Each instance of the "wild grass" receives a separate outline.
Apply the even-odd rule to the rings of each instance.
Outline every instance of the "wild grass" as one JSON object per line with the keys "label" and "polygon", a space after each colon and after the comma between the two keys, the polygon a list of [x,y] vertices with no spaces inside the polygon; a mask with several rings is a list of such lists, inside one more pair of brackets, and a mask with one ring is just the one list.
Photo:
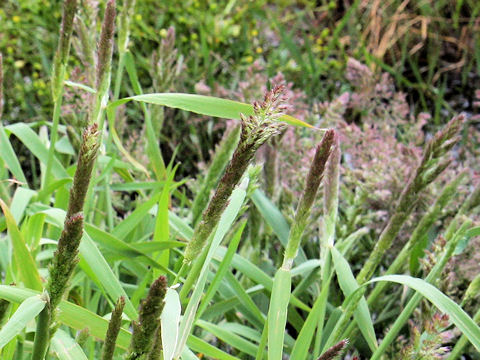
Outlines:
{"label": "wild grass", "polygon": [[[175,44],[175,31],[170,27],[152,60],[152,92],[144,90],[139,72],[145,59],[130,50],[135,39],[135,1],[124,1],[118,12],[115,0],[106,1],[98,37],[95,25],[97,8],[95,2],[65,0],[57,50],[52,62],[51,119],[0,124],[0,270],[0,353],[2,359],[222,359],[294,360],[347,358],[394,359],[423,359],[472,357],[480,351],[478,271],[459,296],[450,294],[445,270],[466,252],[479,234],[480,189],[468,168],[460,169],[461,164],[474,164],[476,158],[465,132],[477,131],[465,115],[457,115],[434,133],[419,137],[421,117],[410,115],[407,103],[385,75],[377,84],[375,71],[353,60],[347,66],[348,94],[319,105],[320,122],[310,110],[304,120],[287,106],[289,94],[299,104],[304,97],[288,84],[267,84],[267,78],[260,84],[242,84],[245,95],[251,88],[257,99],[250,104],[226,98],[168,91],[181,88],[182,59]],[[193,179],[179,175],[183,165],[175,157],[177,149],[165,157],[165,149],[172,145],[164,131],[178,114],[188,115],[209,123],[212,117],[228,119],[229,128],[204,169]],[[342,17],[331,38],[320,68],[311,52],[296,59],[303,70],[316,78],[303,89],[308,95],[318,84],[318,77],[361,3],[355,1]],[[403,40],[392,36],[402,20],[398,9],[381,40],[375,1],[366,38],[381,44],[374,56],[381,65],[388,52]],[[210,58],[208,31],[201,27],[199,52],[207,64]],[[296,51],[294,40],[278,21],[276,25],[289,51]],[[82,58],[84,74],[68,75],[73,57]],[[138,116],[139,133],[130,144],[123,141],[135,127],[126,120]],[[186,144],[200,141],[194,130],[180,134]],[[461,4],[456,7],[454,22],[461,26]],[[28,153],[28,160],[15,150],[19,142]],[[204,67],[206,77],[212,80],[213,64]],[[8,69],[0,60],[0,83]],[[386,160],[380,156],[379,149],[391,149]],[[422,7],[424,21],[432,3]],[[222,15],[228,18],[231,7]]]}

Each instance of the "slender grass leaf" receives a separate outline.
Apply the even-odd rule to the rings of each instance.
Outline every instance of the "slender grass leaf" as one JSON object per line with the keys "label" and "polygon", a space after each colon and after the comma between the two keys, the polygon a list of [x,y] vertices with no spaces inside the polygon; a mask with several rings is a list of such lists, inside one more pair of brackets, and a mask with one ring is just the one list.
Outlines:
{"label": "slender grass leaf", "polygon": [[21,279],[28,288],[40,291],[42,288],[42,282],[34,260],[24,241],[22,234],[19,230],[15,221],[7,205],[0,199],[0,206],[2,209],[5,217],[9,236],[12,242],[14,257],[16,261]]}
{"label": "slender grass leaf", "polygon": [[239,228],[231,240],[228,247],[226,254],[222,260],[218,268],[214,278],[210,284],[205,294],[197,312],[197,318],[200,318],[202,313],[203,313],[209,304],[216,292],[222,280],[229,269],[231,262],[236,251],[238,247],[244,229],[246,225],[246,221],[244,221]]}
{"label": "slender grass leaf", "polygon": [[169,222],[172,229],[185,240],[190,241],[193,236],[193,229],[183,220],[175,214],[173,212],[169,212]]}
{"label": "slender grass leaf", "polygon": [[242,352],[250,355],[255,356],[257,352],[257,346],[250,342],[237,335],[231,331],[225,329],[218,325],[201,320],[198,320],[196,324],[207,331],[234,348]]}
{"label": "slender grass leaf", "polygon": [[[287,246],[290,228],[284,217],[280,211],[266,196],[261,190],[255,190],[251,196],[253,202],[265,220],[272,229],[277,236],[284,247]],[[306,261],[307,259],[303,249],[300,248],[295,262],[302,263]]]}
{"label": "slender grass leaf", "polygon": [[15,192],[12,201],[10,205],[11,213],[16,223],[19,224],[21,221],[25,213],[25,210],[33,196],[37,194],[35,191],[22,187],[18,187]]}
{"label": "slender grass leaf", "polygon": [[118,149],[133,166],[138,170],[144,173],[148,178],[150,174],[148,170],[129,153],[124,147],[116,131],[115,126],[115,107],[110,107],[110,105],[107,109],[107,118],[109,126],[110,134],[113,141]]}
{"label": "slender grass leaf", "polygon": [[[147,154],[158,180],[164,178],[166,170],[164,161],[160,149],[158,140],[152,122],[151,114],[144,102],[142,104],[142,109],[144,113],[145,121],[145,133],[147,137]],[[143,93],[138,77],[135,65],[135,61],[132,53],[128,51],[125,55],[125,66],[131,83],[134,90],[138,95]]]}
{"label": "slender grass leaf", "polygon": [[[243,257],[238,254],[234,254],[232,262],[232,266],[241,272],[246,276],[257,284],[261,284],[271,293],[273,286],[273,281],[271,277],[254,264],[247,259]],[[290,300],[290,304],[299,308],[305,311],[309,311],[312,309],[292,294]],[[223,247],[219,247],[215,255],[215,260],[221,261],[225,255],[227,249]]]}
{"label": "slender grass leaf", "polygon": [[27,185],[27,181],[17,157],[10,143],[4,128],[2,124],[0,124],[0,151],[1,157],[4,161],[7,167],[13,175],[16,180],[21,182],[25,185]]}
{"label": "slender grass leaf", "polygon": [[[46,161],[48,158],[48,151],[47,147],[43,144],[39,137],[29,126],[24,123],[15,123],[4,128],[8,131],[14,134],[31,152],[38,160],[46,165]],[[56,178],[66,178],[70,177],[56,157],[54,156],[52,166],[52,172]]]}
{"label": "slender grass leaf", "polygon": [[63,82],[66,86],[74,88],[78,88],[90,93],[95,94],[96,92],[96,90],[88,86],[83,84],[70,81],[67,80]]}
{"label": "slender grass leaf", "polygon": [[2,328],[0,331],[0,349],[4,347],[7,343],[20,333],[26,326],[28,322],[32,320],[42,311],[46,304],[46,301],[39,296],[35,295],[24,299],[14,314]]}
{"label": "slender grass leaf", "polygon": [[289,270],[281,268],[276,273],[274,278],[268,315],[268,360],[281,360],[283,355],[283,349],[288,306],[291,290],[291,274]]}
{"label": "slender grass leaf", "polygon": [[113,302],[120,297],[125,297],[125,306],[124,311],[126,315],[128,315],[131,320],[137,319],[138,313],[128,297],[120,282],[113,272],[105,259],[87,233],[84,233],[79,249],[80,254],[89,266]]}
{"label": "slender grass leaf", "polygon": [[173,358],[178,339],[179,331],[179,326],[181,311],[180,299],[178,293],[175,289],[169,288],[167,291],[165,298],[165,303],[161,318],[161,327],[162,331],[161,334],[163,350],[163,356],[164,360],[172,360]]}
{"label": "slender grass leaf", "polygon": [[[356,291],[359,287],[348,263],[338,250],[334,246],[331,249],[332,256],[334,263],[335,269],[340,286],[345,296],[346,297]],[[354,317],[361,332],[368,344],[372,352],[378,347],[375,332],[366,300],[363,296],[354,313]]]}
{"label": "slender grass leaf", "polygon": [[[91,335],[104,341],[108,326],[108,320],[107,320],[84,308],[66,301],[62,301],[59,306],[58,320],[64,324],[77,330],[81,330],[88,328]],[[20,288],[13,286],[0,285],[0,297],[11,302],[21,303],[26,299],[40,294],[39,292],[27,289]],[[117,341],[117,346],[123,349],[127,349],[129,346],[131,337],[131,333],[121,327]]]}
{"label": "slender grass leaf", "polygon": [[246,190],[249,179],[245,178],[239,186],[233,190],[232,194],[229,199],[229,203],[221,217],[210,246],[204,264],[203,264],[195,287],[189,301],[180,325],[180,339],[175,352],[175,357],[178,357],[182,352],[194,324],[196,312],[202,296],[205,285],[207,280],[208,270],[216,250],[236,218],[246,196]]}
{"label": "slender grass leaf", "polygon": [[117,225],[115,227],[112,232],[114,236],[121,240],[125,239],[128,234],[141,222],[148,213],[151,208],[158,202],[161,193],[157,193],[144,203],[139,206],[125,219]]}
{"label": "slender grass leaf", "polygon": [[[132,100],[180,109],[204,115],[229,119],[240,119],[240,113],[248,116],[253,114],[253,107],[252,105],[230,100],[207,96],[193,94],[177,93],[156,93],[150,94],[139,95],[123,99],[110,103],[109,107],[113,108]],[[314,128],[313,126],[289,115],[284,115],[278,119],[291,125],[310,128]]]}
{"label": "slender grass leaf", "polygon": [[192,349],[200,353],[213,359],[220,360],[239,360],[239,359],[211,345],[205,341],[197,337],[190,335],[187,342],[187,346]]}
{"label": "slender grass leaf", "polygon": [[469,340],[479,352],[480,350],[480,328],[464,310],[457,304],[435,287],[424,280],[423,279],[415,278],[405,275],[388,275],[375,278],[365,284],[381,281],[388,281],[405,285],[415,290],[427,299],[433,304],[442,312],[448,315],[450,319]]}
{"label": "slender grass leaf", "polygon": [[82,349],[76,341],[66,332],[60,329],[56,331],[56,332],[51,342],[51,347],[53,351],[60,360],[89,360],[85,354]]}

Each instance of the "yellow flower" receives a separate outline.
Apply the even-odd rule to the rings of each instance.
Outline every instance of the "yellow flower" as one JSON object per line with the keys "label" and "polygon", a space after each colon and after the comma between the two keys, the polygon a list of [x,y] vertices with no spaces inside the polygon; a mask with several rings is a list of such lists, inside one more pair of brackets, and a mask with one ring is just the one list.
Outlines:
{"label": "yellow flower", "polygon": [[252,37],[256,37],[258,35],[258,31],[256,29],[252,29],[250,33]]}
{"label": "yellow flower", "polygon": [[248,63],[252,63],[254,59],[253,56],[250,55],[245,57],[245,61]]}
{"label": "yellow flower", "polygon": [[162,38],[166,38],[166,37],[168,33],[166,29],[164,28],[162,28],[159,33]]}
{"label": "yellow flower", "polygon": [[255,50],[257,54],[262,54],[263,53],[263,49],[261,47],[257,47]]}
{"label": "yellow flower", "polygon": [[20,22],[21,18],[19,16],[15,15],[12,17],[12,21],[15,23],[16,23]]}
{"label": "yellow flower", "polygon": [[14,67],[18,69],[23,68],[25,65],[25,61],[21,60],[18,60],[14,62]]}

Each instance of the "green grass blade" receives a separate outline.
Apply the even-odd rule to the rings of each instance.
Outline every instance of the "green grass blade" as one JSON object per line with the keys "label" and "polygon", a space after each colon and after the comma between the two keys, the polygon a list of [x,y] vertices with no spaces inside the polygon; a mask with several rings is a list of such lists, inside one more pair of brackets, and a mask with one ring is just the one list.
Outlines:
{"label": "green grass blade", "polygon": [[[58,318],[60,322],[76,330],[82,330],[87,327],[89,329],[89,333],[96,338],[104,340],[108,326],[108,320],[107,320],[84,308],[66,301],[62,301],[59,306]],[[13,286],[0,285],[0,297],[11,302],[20,303],[26,299],[40,294],[39,292],[27,289],[18,288]],[[123,349],[127,349],[130,343],[131,333],[122,328],[117,339],[117,346]]]}
{"label": "green grass blade", "polygon": [[[243,257],[238,254],[234,254],[232,262],[232,266],[242,273],[257,284],[263,285],[270,293],[273,287],[273,281],[271,277],[254,264],[247,259]],[[290,304],[299,308],[306,311],[310,311],[312,309],[296,297],[291,294]],[[221,261],[225,255],[227,250],[223,247],[219,247],[215,255],[215,260]]]}
{"label": "green grass blade", "polygon": [[196,324],[200,327],[207,331],[234,348],[246,354],[253,356],[255,356],[257,352],[257,346],[249,341],[248,341],[237,335],[231,331],[222,328],[221,326],[201,320],[198,320]]}
{"label": "green grass blade", "polygon": [[232,192],[229,203],[221,217],[211,244],[208,250],[207,256],[200,272],[199,277],[189,301],[180,325],[180,339],[175,352],[175,357],[178,357],[182,352],[186,342],[194,324],[196,312],[202,296],[205,284],[207,280],[208,270],[214,254],[226,234],[236,218],[243,204],[246,194],[246,190],[248,183],[248,177],[242,181],[242,183]]}
{"label": "green grass blade", "polygon": [[[289,236],[290,228],[284,217],[280,211],[266,196],[261,190],[255,190],[251,196],[253,202],[265,220],[272,229],[277,236],[284,247],[287,245]],[[304,263],[307,259],[303,249],[300,248],[298,252],[297,259],[299,263]]]}
{"label": "green grass blade", "polygon": [[[24,123],[14,123],[16,124],[9,125],[5,127],[6,130],[14,134],[31,152],[38,160],[46,165],[46,161],[48,158],[48,151],[47,147],[43,144],[39,137],[29,126]],[[56,178],[68,178],[70,177],[64,168],[61,164],[56,157],[53,157],[52,168],[52,172]]]}
{"label": "green grass blade", "polygon": [[209,306],[210,302],[215,294],[222,280],[229,269],[231,262],[240,242],[244,229],[246,225],[246,221],[243,221],[236,233],[234,235],[229,244],[226,254],[222,260],[218,268],[214,278],[210,284],[197,311],[197,318],[200,318],[204,311]]}
{"label": "green grass blade", "polygon": [[5,130],[2,124],[0,124],[0,152],[1,156],[5,163],[8,168],[13,175],[15,179],[21,182],[25,185],[27,185],[27,181],[20,164],[14,150],[13,149],[6,134]]}
{"label": "green grass blade", "polygon": [[11,212],[5,203],[0,198],[0,206],[5,216],[8,231],[13,247],[13,254],[18,267],[19,273],[22,280],[28,288],[40,291],[42,288],[42,284],[40,276],[34,260],[24,241],[22,234],[19,230]]}
{"label": "green grass blade", "polygon": [[[252,105],[230,100],[207,96],[193,94],[177,93],[154,93],[134,96],[116,101],[109,104],[109,108],[113,108],[132,100],[175,108],[210,116],[231,119],[240,119],[241,113],[247,116],[254,114]],[[278,119],[291,125],[312,128],[313,126],[289,115],[284,115]]]}
{"label": "green grass blade", "polygon": [[147,215],[150,209],[154,207],[158,201],[162,193],[158,193],[142,204],[136,207],[136,209],[125,219],[117,225],[115,227],[112,232],[114,236],[123,241],[127,236]]}
{"label": "green grass blade", "polygon": [[287,319],[288,304],[290,299],[291,285],[291,271],[281,268],[276,272],[273,283],[273,286],[268,314],[268,360],[282,360],[285,330]]}
{"label": "green grass blade", "polygon": [[84,233],[79,249],[81,258],[83,258],[97,278],[103,288],[113,302],[117,299],[123,296],[125,299],[125,304],[124,313],[132,320],[137,319],[138,313],[128,297],[125,291],[122,287],[119,281],[102,255],[91,238],[89,237],[87,233]]}
{"label": "green grass blade", "polygon": [[375,278],[367,283],[371,283],[381,281],[388,281],[400,284],[405,285],[415,290],[437,307],[441,312],[447,314],[450,319],[469,340],[479,352],[480,350],[480,328],[464,310],[457,304],[435,287],[424,280],[423,279],[415,278],[405,275],[388,275]]}
{"label": "green grass blade", "polygon": [[15,192],[12,201],[10,205],[11,213],[16,223],[19,224],[21,221],[25,213],[25,211],[33,196],[37,194],[35,191],[22,187],[18,187]]}
{"label": "green grass blade", "polygon": [[51,343],[51,348],[56,355],[60,360],[89,360],[85,354],[82,349],[76,341],[66,332],[60,329],[56,331]]}
{"label": "green grass blade", "polygon": [[172,360],[173,358],[178,339],[179,331],[179,326],[181,311],[180,299],[177,290],[169,288],[166,292],[164,309],[163,309],[161,317],[161,326],[162,332],[161,332],[163,351],[163,360]]}
{"label": "green grass blade", "polygon": [[[307,359],[308,353],[320,316],[325,313],[325,309],[327,301],[329,287],[331,279],[331,275],[327,281],[320,294],[315,301],[311,311],[308,315],[306,320],[298,336],[291,353],[290,360],[303,360]],[[323,324],[323,318],[322,321]]]}
{"label": "green grass blade", "polygon": [[[346,298],[347,297],[358,289],[359,287],[348,263],[345,259],[334,246],[331,250],[332,256],[334,263],[335,269],[340,286]],[[361,332],[368,344],[372,352],[378,347],[374,329],[367,303],[364,297],[360,301],[357,308],[354,313],[354,317]]]}
{"label": "green grass blade", "polygon": [[[142,103],[142,109],[144,113],[145,121],[145,131],[147,138],[147,152],[148,156],[158,180],[162,179],[165,176],[166,172],[165,164],[161,153],[158,140],[156,137],[154,127],[153,127],[151,115],[144,103]],[[129,76],[130,81],[136,94],[142,94],[143,92],[139,81],[134,59],[132,53],[128,52],[124,56],[125,63],[125,67]]]}
{"label": "green grass blade", "polygon": [[[211,345],[205,341],[192,335],[188,337],[187,346],[193,350],[200,353],[213,359],[222,360],[239,360],[239,359]],[[182,355],[183,357],[183,352]]]}
{"label": "green grass blade", "polygon": [[22,331],[26,327],[27,323],[31,321],[42,311],[46,304],[46,301],[39,296],[35,295],[24,299],[14,314],[2,328],[0,331],[0,349],[2,349],[5,345]]}

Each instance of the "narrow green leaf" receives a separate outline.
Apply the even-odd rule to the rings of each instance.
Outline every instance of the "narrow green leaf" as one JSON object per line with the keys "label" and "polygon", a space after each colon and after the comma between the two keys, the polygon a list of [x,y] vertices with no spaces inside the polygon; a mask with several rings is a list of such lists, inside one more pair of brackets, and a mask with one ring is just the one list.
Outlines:
{"label": "narrow green leaf", "polygon": [[86,262],[110,298],[113,302],[120,297],[125,297],[125,304],[124,313],[132,320],[137,319],[138,313],[128,297],[125,291],[122,287],[118,279],[113,272],[105,259],[87,233],[84,233],[79,249],[80,255]]}
{"label": "narrow green leaf", "polygon": [[12,201],[10,205],[11,212],[14,219],[17,224],[20,223],[25,213],[25,210],[33,196],[37,194],[35,191],[22,187],[18,187],[15,192]]}
{"label": "narrow green leaf", "polygon": [[[232,266],[241,272],[246,276],[257,284],[261,284],[271,293],[273,286],[273,281],[271,277],[254,264],[247,259],[243,257],[238,254],[234,254],[232,262]],[[295,306],[305,311],[309,311],[312,309],[292,294],[290,300],[291,305]],[[225,255],[227,250],[223,247],[219,247],[215,255],[215,259],[219,261],[223,259]]]}
{"label": "narrow green leaf", "polygon": [[[340,286],[345,296],[346,297],[356,291],[359,287],[348,263],[338,250],[334,247],[331,248],[332,257],[334,261],[335,269]],[[361,332],[368,344],[372,352],[378,347],[375,332],[366,300],[363,296],[354,313],[354,317]]]}
{"label": "narrow green leaf", "polygon": [[204,355],[213,359],[222,360],[239,360],[239,359],[211,345],[205,341],[197,337],[190,335],[187,342],[188,347]]}
{"label": "narrow green leaf", "polygon": [[233,191],[228,205],[221,217],[212,241],[209,248],[205,261],[202,267],[196,284],[193,292],[190,298],[180,325],[180,338],[175,351],[175,358],[181,354],[193,327],[195,319],[195,315],[199,305],[207,279],[208,271],[210,264],[217,249],[226,234],[236,218],[246,196],[246,190],[249,179],[245,178],[239,186]]}
{"label": "narrow green leaf", "polygon": [[125,219],[117,225],[115,227],[112,232],[114,236],[121,240],[125,239],[127,236],[147,215],[149,211],[158,201],[162,193],[158,193],[142,204],[136,207],[136,209]]}
{"label": "narrow green leaf", "polygon": [[268,360],[281,360],[283,355],[283,348],[287,315],[288,305],[290,297],[291,287],[291,274],[289,270],[281,268],[276,272],[274,279],[268,315]]}
{"label": "narrow green leaf", "polygon": [[181,307],[179,295],[175,289],[169,288],[167,291],[165,298],[165,303],[161,318],[161,326],[162,332],[161,332],[163,351],[163,356],[164,360],[172,360],[173,358],[178,339],[179,331],[179,326],[181,311]]}
{"label": "narrow green leaf", "polygon": [[56,331],[51,343],[51,347],[53,351],[60,360],[88,360],[88,359],[82,349],[76,341],[67,333],[60,329]]}
{"label": "narrow green leaf", "polygon": [[[277,236],[284,247],[287,245],[289,236],[290,228],[284,217],[280,211],[266,196],[262,191],[257,189],[253,193],[251,196],[253,202],[265,220],[272,229]],[[300,248],[296,259],[300,263],[304,263],[307,259],[303,249]]]}
{"label": "narrow green leaf", "polygon": [[214,278],[210,284],[205,294],[197,312],[197,318],[200,318],[202,313],[203,313],[210,303],[218,288],[222,280],[229,269],[231,262],[240,242],[240,240],[246,225],[246,221],[244,221],[230,241],[226,254],[223,258],[218,268]]}
{"label": "narrow green leaf", "polygon": [[424,280],[423,279],[415,278],[405,275],[387,275],[372,279],[366,284],[381,281],[388,281],[408,286],[415,290],[427,299],[433,304],[442,312],[448,315],[450,319],[469,340],[475,347],[480,352],[480,328],[464,310],[457,304],[435,287]]}
{"label": "narrow green leaf", "polygon": [[[48,151],[47,147],[43,144],[39,137],[29,126],[24,123],[15,123],[5,127],[6,130],[14,134],[32,153],[38,160],[46,165],[46,161],[48,158]],[[66,178],[70,177],[66,171],[56,157],[53,157],[52,172],[56,178]]]}
{"label": "narrow green leaf", "polygon": [[14,314],[2,328],[0,331],[0,349],[2,348],[11,340],[16,336],[26,327],[27,323],[34,319],[43,309],[47,302],[38,295],[34,295],[25,299],[20,305]]}
{"label": "narrow green leaf", "polygon": [[197,325],[202,328],[214,335],[214,336],[240,351],[251,356],[255,356],[257,351],[257,347],[252,343],[246,340],[232,332],[224,329],[221,326],[201,320],[197,320]]}
{"label": "narrow green leaf", "polygon": [[4,128],[2,124],[0,124],[0,154],[6,165],[16,180],[21,182],[27,186],[27,181],[20,164],[16,155],[10,143]]}
{"label": "narrow green leaf", "polygon": [[[254,114],[252,105],[230,100],[207,96],[193,94],[175,93],[155,93],[149,94],[139,95],[119,100],[110,104],[109,107],[114,108],[131,100],[176,108],[201,114],[210,116],[231,119],[240,119],[241,113],[247,116]],[[291,125],[310,128],[314,128],[313,126],[289,115],[285,115],[278,119]]]}
{"label": "narrow green leaf", "polygon": [[0,206],[2,209],[5,216],[8,231],[13,247],[13,252],[18,268],[21,279],[28,288],[40,291],[42,288],[42,282],[34,260],[26,245],[22,235],[18,228],[16,223],[7,205],[0,199]]}
{"label": "narrow green leaf", "polygon": [[[64,324],[77,330],[83,330],[84,328],[88,328],[91,335],[104,341],[108,326],[108,320],[105,319],[86,309],[72,303],[66,301],[62,301],[59,306],[58,320]],[[21,303],[26,299],[40,294],[39,292],[32,290],[20,288],[13,286],[0,285],[0,297],[11,302]],[[117,342],[117,346],[123,349],[127,349],[130,343],[131,333],[121,327]]]}

